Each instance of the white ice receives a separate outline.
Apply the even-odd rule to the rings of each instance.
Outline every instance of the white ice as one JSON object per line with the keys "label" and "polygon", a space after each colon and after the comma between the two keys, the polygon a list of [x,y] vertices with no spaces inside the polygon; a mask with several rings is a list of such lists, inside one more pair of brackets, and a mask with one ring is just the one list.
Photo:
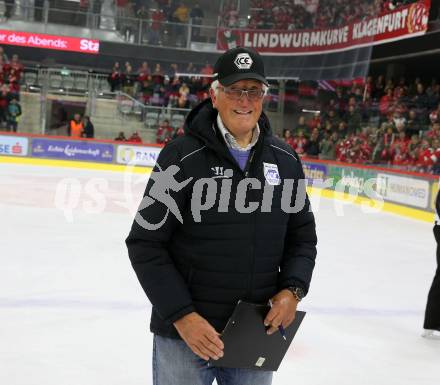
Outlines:
{"label": "white ice", "polygon": [[[141,196],[147,176],[101,171],[0,164],[0,385],[151,385],[151,353],[152,337],[148,330],[150,306],[130,266],[124,241],[131,225],[133,212]],[[308,314],[281,367],[274,377],[274,385],[440,385],[440,342],[421,338],[424,308],[428,289],[435,270],[435,247],[431,225],[384,213],[365,214],[359,206],[344,205],[342,217],[334,201],[323,199],[316,212],[319,246],[317,263],[309,295],[300,305]],[[95,197],[100,191],[102,200]]]}

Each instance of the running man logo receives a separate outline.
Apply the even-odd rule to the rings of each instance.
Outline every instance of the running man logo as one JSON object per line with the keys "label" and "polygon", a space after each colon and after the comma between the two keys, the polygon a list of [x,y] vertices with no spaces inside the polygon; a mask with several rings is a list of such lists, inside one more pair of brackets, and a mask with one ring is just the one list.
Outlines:
{"label": "running man logo", "polygon": [[[139,225],[148,230],[158,230],[166,221],[170,212],[171,212],[180,223],[183,223],[183,219],[178,206],[176,202],[170,194],[170,192],[177,192],[184,188],[193,178],[191,177],[181,182],[176,181],[175,175],[180,171],[178,165],[172,165],[163,171],[159,164],[157,164],[157,170],[152,171],[150,178],[153,182],[148,194],[141,201],[138,212],[136,215],[135,219]],[[150,223],[142,217],[141,212],[144,209],[156,203],[156,202],[161,203],[166,209],[164,216],[160,222],[156,223]]]}

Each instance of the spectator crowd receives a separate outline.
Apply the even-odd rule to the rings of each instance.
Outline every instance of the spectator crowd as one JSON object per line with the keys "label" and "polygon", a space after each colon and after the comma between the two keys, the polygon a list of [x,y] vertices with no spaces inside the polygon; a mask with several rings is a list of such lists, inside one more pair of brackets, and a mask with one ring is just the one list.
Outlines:
{"label": "spectator crowd", "polygon": [[[193,25],[199,25],[203,24],[204,12],[198,3],[193,1],[189,2],[170,0],[158,0],[154,1],[142,0],[116,0],[116,26],[127,41],[134,42],[141,32],[143,43],[154,45],[169,45],[186,46],[187,31],[185,27],[191,21]],[[192,32],[192,38],[197,40],[200,36],[200,27],[193,27]],[[187,4],[191,3],[191,7]]]}
{"label": "spectator crowd", "polygon": [[213,72],[212,66],[208,63],[202,68],[197,68],[191,63],[181,70],[176,63],[172,63],[167,68],[163,68],[161,63],[156,63],[152,68],[147,62],[143,62],[135,72],[128,61],[122,67],[119,62],[115,62],[111,72],[108,76],[108,81],[112,92],[119,91],[126,93],[143,104],[158,107],[164,107],[185,109],[189,109],[204,99],[208,96],[211,80],[210,76]]}
{"label": "spectator crowd", "polygon": [[395,9],[400,6],[414,2],[417,0],[374,0],[370,1],[360,0],[284,0],[280,1],[270,0],[251,0],[248,19],[243,26],[243,20],[239,18],[238,5],[237,1],[230,0],[225,2],[221,15],[222,15],[223,25],[232,28],[243,27],[253,29],[268,29],[289,30],[338,27],[344,25],[388,11]]}
{"label": "spectator crowd", "polygon": [[315,106],[316,110],[312,116],[300,115],[294,129],[284,129],[283,138],[299,155],[349,163],[368,164],[379,164],[412,171],[440,174],[440,85],[435,79],[428,85],[423,84],[419,77],[410,83],[403,77],[396,81],[390,80],[386,81],[382,75],[375,79],[370,76],[364,81],[342,82],[332,90],[322,90]]}
{"label": "spectator crowd", "polygon": [[4,51],[3,47],[0,46],[0,130],[4,130],[16,132],[18,125],[18,120],[22,113],[21,106],[19,103],[20,97],[20,81],[23,73],[24,67],[20,61],[18,55],[13,54],[10,60]]}

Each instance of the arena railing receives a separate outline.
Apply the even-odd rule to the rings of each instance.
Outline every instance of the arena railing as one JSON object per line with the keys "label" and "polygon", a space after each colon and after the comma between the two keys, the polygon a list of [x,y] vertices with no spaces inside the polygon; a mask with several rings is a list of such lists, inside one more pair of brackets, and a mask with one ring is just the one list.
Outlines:
{"label": "arena railing", "polygon": [[52,68],[39,69],[31,68],[26,68],[23,79],[23,85],[28,92],[41,92],[41,127],[46,127],[46,117],[48,94],[57,95],[59,99],[70,96],[83,97],[85,101],[87,115],[96,116],[97,106],[98,100],[103,98],[108,99],[112,99],[116,101],[116,106],[114,113],[111,117],[119,120],[122,122],[138,121],[143,122],[146,129],[156,129],[166,118],[175,129],[183,125],[184,118],[190,110],[189,108],[177,108],[173,106],[152,105],[144,104],[130,95],[121,91],[112,92],[108,83],[108,75],[92,73],[85,71],[70,70],[65,68],[58,69]]}
{"label": "arena railing", "polygon": [[[41,32],[45,33],[60,34],[58,25],[71,26],[71,30],[65,30],[66,34],[105,41],[118,42],[122,41],[130,44],[159,46],[183,49],[203,49],[216,51],[216,44],[217,30],[220,24],[220,19],[209,25],[204,19],[202,25],[198,19],[190,19],[188,23],[179,23],[126,16],[126,13],[117,13],[115,7],[103,9],[98,14],[92,5],[86,10],[74,10],[49,7],[49,2],[45,1],[46,7],[27,6],[23,4],[16,6],[13,19],[44,25]],[[434,30],[440,27],[438,20],[430,22],[430,29]],[[245,28],[245,25],[238,25],[235,29]],[[72,27],[81,27],[80,29]]]}
{"label": "arena railing", "polygon": [[[48,33],[54,33],[53,28],[50,28],[52,24],[76,27],[81,27],[81,37],[119,42],[124,41],[128,43],[140,45],[156,45],[173,48],[192,49],[191,44],[215,44],[216,39],[217,25],[197,24],[197,20],[190,19],[188,23],[179,23],[167,21],[159,21],[152,19],[144,19],[133,17],[122,16],[111,10],[95,13],[91,10],[86,12],[82,11],[48,7],[37,7],[21,5],[14,15],[14,19],[44,25],[43,32]],[[106,34],[101,32],[111,32]]]}

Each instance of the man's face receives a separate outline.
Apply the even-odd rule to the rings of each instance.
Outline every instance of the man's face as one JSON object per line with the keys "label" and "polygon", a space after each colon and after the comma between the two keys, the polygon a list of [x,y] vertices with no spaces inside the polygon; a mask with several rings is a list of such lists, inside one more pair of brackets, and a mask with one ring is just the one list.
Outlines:
{"label": "man's face", "polygon": [[[262,112],[263,98],[256,100],[250,100],[247,96],[242,96],[240,99],[236,100],[226,93],[221,84],[220,83],[217,95],[211,90],[210,92],[213,105],[218,111],[223,122],[226,127],[232,134],[237,136],[249,133],[254,129],[259,118]],[[233,90],[263,90],[263,85],[260,81],[246,79],[237,82],[226,88]]]}

